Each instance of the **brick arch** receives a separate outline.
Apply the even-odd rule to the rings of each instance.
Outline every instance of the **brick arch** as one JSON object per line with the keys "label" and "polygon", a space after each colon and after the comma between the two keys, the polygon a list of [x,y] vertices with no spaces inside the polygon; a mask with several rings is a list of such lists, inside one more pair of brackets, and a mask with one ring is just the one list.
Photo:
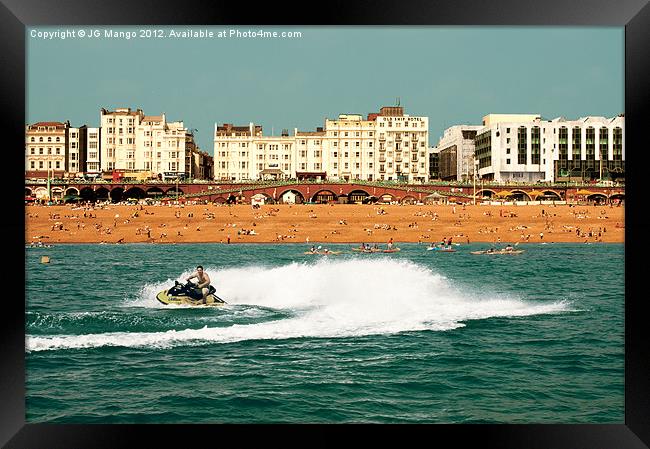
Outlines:
{"label": "brick arch", "polygon": [[104,199],[108,199],[110,195],[110,190],[104,187],[100,187],[93,192],[96,199],[100,199],[100,198]]}
{"label": "brick arch", "polygon": [[112,202],[119,202],[123,200],[124,198],[124,191],[125,191],[123,187],[115,187],[110,191],[109,196]]}
{"label": "brick arch", "polygon": [[79,195],[80,190],[76,187],[68,187],[65,191],[65,195],[69,195],[71,194],[80,196]]}
{"label": "brick arch", "polygon": [[164,192],[161,188],[157,187],[152,187],[146,190],[146,196],[149,197],[158,198],[163,196]]}
{"label": "brick arch", "polygon": [[556,196],[557,198],[553,200],[560,200],[562,199],[562,195],[559,193],[553,190],[547,189],[548,190],[543,190],[543,193],[547,196],[550,194],[552,194]]}
{"label": "brick arch", "polygon": [[405,195],[405,196],[400,199],[399,198],[400,203],[405,204],[414,204],[418,202],[418,199],[411,195]]}
{"label": "brick arch", "polygon": [[532,200],[529,194],[523,190],[519,189],[514,189],[511,191],[513,194],[513,196],[517,194],[522,194],[526,197],[522,200],[525,201],[530,201]]}
{"label": "brick arch", "polygon": [[364,190],[359,188],[355,188],[348,193],[348,201],[352,203],[354,202],[361,201],[362,203],[367,200],[367,198],[371,196],[369,193]]}
{"label": "brick arch", "polygon": [[42,187],[36,187],[34,191],[34,195],[36,198],[43,199],[47,199],[47,194],[48,196],[47,189],[48,188]]}
{"label": "brick arch", "polygon": [[314,202],[335,201],[339,198],[338,197],[332,190],[328,189],[321,189],[312,195],[311,201]]}
{"label": "brick arch", "polygon": [[145,194],[144,190],[139,187],[133,187],[125,191],[124,196],[126,199],[130,198],[134,198],[141,199],[145,197],[146,197],[146,192]]}
{"label": "brick arch", "polygon": [[497,192],[495,190],[483,188],[484,189],[477,190],[476,194],[478,198],[479,197],[482,197],[484,192],[488,192],[492,195],[488,195],[490,198],[495,195],[496,195]]}

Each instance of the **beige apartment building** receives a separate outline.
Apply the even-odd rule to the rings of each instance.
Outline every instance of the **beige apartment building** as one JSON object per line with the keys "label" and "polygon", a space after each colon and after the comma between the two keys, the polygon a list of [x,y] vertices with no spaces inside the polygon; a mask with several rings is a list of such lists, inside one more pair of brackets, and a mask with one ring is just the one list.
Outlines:
{"label": "beige apartment building", "polygon": [[141,109],[119,108],[112,111],[102,108],[100,112],[100,127],[89,127],[85,125],[78,128],[72,127],[69,122],[39,122],[25,127],[25,167],[26,177],[63,177],[98,177],[116,170],[144,174],[151,178],[174,179],[181,177],[200,179],[213,179],[213,157],[196,146],[193,133],[186,129],[182,121],[168,121],[164,113],[158,116],[146,116]]}
{"label": "beige apartment building", "polygon": [[428,117],[411,117],[405,114],[403,108],[399,107],[382,107],[379,113],[372,113],[365,118],[359,114],[340,114],[337,119],[325,119],[325,128],[318,128],[314,131],[299,131],[295,128],[292,136],[286,130],[278,137],[263,135],[262,126],[251,123],[247,126],[215,125],[214,145],[215,153],[215,178],[219,180],[296,179],[363,180],[393,180],[407,182],[425,182],[428,176]]}
{"label": "beige apartment building", "polygon": [[26,177],[34,178],[63,177],[69,166],[68,161],[70,132],[75,134],[74,142],[78,145],[78,129],[70,127],[70,122],[39,122],[26,126],[25,133],[26,144],[25,161]]}
{"label": "beige apartment building", "polygon": [[101,108],[100,115],[101,126],[100,141],[100,170],[106,172],[117,170],[148,172],[154,177],[158,177],[164,180],[185,177],[200,178],[207,172],[211,172],[212,163],[207,153],[201,152],[194,141],[194,135],[184,125],[183,121],[168,121],[165,113],[153,116],[145,115],[141,109],[117,108],[114,112]]}

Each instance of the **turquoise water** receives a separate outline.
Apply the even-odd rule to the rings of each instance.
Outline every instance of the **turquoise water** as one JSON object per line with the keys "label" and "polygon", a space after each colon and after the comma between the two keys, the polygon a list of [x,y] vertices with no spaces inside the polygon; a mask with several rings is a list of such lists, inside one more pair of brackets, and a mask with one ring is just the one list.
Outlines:
{"label": "turquoise water", "polygon": [[[26,420],[32,422],[125,423],[327,423],[350,422],[397,423],[624,423],[624,244],[528,244],[521,255],[479,256],[468,253],[487,246],[479,244],[457,246],[457,253],[438,253],[416,244],[400,244],[401,252],[393,254],[354,254],[350,245],[328,245],[329,249],[349,252],[335,256],[306,256],[307,245],[154,245],[68,245],[26,250]],[[154,295],[190,273],[196,265],[202,263],[227,306],[219,308],[167,306],[158,303]],[[50,255],[50,264],[39,264],[41,255]]]}

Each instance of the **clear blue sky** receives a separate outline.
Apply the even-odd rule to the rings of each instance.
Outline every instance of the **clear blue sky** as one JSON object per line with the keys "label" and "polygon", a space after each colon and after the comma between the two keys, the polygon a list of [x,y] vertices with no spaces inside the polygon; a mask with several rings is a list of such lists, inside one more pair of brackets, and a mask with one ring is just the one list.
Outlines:
{"label": "clear blue sky", "polygon": [[[186,127],[198,129],[197,140],[201,148],[213,154],[212,134],[215,122],[246,125],[251,121],[264,126],[264,134],[279,134],[282,129],[312,130],[341,113],[366,114],[395,103],[398,96],[407,114],[429,116],[431,146],[435,145],[445,128],[457,124],[479,124],[487,113],[538,113],[547,119],[562,116],[572,119],[588,115],[614,116],[624,112],[624,27],[190,27],[218,31],[229,30],[302,31],[301,39],[219,38],[143,39],[87,38],[45,39],[30,36],[32,31],[87,30],[91,27],[46,27],[27,29],[27,123],[70,120],[72,126],[99,126],[99,108],[141,107],[148,116],[166,112],[168,120],[183,120]],[[138,31],[141,27],[109,27],[119,31]],[[181,26],[172,29],[183,31],[191,28]]]}

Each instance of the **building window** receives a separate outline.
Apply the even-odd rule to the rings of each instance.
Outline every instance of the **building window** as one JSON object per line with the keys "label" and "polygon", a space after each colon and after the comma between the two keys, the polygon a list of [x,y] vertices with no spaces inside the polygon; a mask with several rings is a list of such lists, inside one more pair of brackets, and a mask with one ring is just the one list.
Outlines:
{"label": "building window", "polygon": [[525,127],[519,127],[518,130],[518,164],[526,164],[527,140],[527,133]]}

